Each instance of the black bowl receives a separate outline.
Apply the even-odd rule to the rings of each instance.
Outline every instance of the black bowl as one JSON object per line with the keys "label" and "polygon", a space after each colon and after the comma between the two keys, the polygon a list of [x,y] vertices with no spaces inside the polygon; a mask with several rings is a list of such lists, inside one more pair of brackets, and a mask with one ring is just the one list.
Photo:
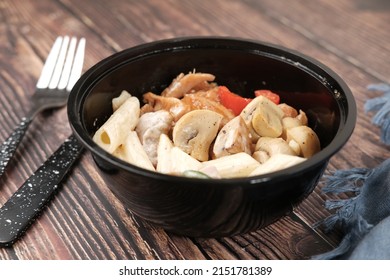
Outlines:
{"label": "black bowl", "polygon": [[[356,105],[351,91],[336,73],[317,61],[289,49],[256,41],[219,37],[194,37],[171,39],[149,43],[124,50],[109,57],[96,64],[83,75],[71,91],[68,103],[68,115],[71,126],[78,140],[91,152],[101,174],[107,185],[132,212],[142,218],[169,231],[184,235],[208,237],[227,236],[243,233],[264,227],[287,214],[313,191],[324,171],[330,158],[346,143],[353,131],[356,120]],[[266,88],[279,93],[283,101],[306,112],[309,117],[310,125],[319,136],[323,148],[320,152],[301,164],[276,172],[260,176],[232,179],[198,179],[166,175],[146,170],[119,160],[96,145],[91,137],[112,113],[111,100],[124,89],[142,100],[142,94],[149,91],[160,93],[180,72],[187,73],[193,70],[215,74],[217,84],[225,85],[238,94],[249,97],[255,89]]]}

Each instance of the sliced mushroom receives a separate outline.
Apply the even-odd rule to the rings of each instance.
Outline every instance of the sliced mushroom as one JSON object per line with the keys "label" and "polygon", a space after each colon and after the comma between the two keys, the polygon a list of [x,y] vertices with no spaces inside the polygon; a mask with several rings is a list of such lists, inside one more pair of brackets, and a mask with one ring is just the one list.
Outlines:
{"label": "sliced mushroom", "polygon": [[252,119],[251,123],[253,128],[258,135],[268,137],[278,137],[282,134],[283,128],[282,123],[283,111],[274,103],[267,98],[262,96],[256,97],[261,99],[256,109],[253,113]]}
{"label": "sliced mushroom", "polygon": [[288,129],[299,126],[307,126],[308,124],[308,119],[304,111],[300,110],[298,115],[295,117],[284,117],[282,120],[283,131],[281,137],[285,140],[287,136],[286,135]]}
{"label": "sliced mushroom", "polygon": [[278,154],[297,155],[295,152],[289,145],[286,141],[281,138],[261,137],[258,141],[255,148],[256,153],[255,157],[260,163],[264,163],[266,160],[274,155]]}
{"label": "sliced mushroom", "polygon": [[209,149],[212,142],[216,136],[223,116],[210,110],[194,110],[183,115],[177,122],[173,129],[172,136],[174,144],[188,154],[200,161],[206,161],[209,157]]}
{"label": "sliced mushroom", "polygon": [[281,121],[284,115],[283,110],[274,103],[267,98],[263,96],[258,96],[251,101],[242,111],[240,115],[244,120],[250,131],[253,143],[256,143],[261,136],[278,137],[282,134],[283,128]]}
{"label": "sliced mushroom", "polygon": [[317,135],[310,127],[306,126],[297,126],[299,127],[294,127],[287,130],[287,137],[286,141],[290,144],[290,141],[293,147],[298,145],[300,150],[298,155],[308,158],[320,151],[320,143],[319,139]]}
{"label": "sliced mushroom", "polygon": [[286,117],[282,119],[282,127],[283,127],[281,136],[280,137],[286,140],[287,138],[287,130],[291,128],[300,126],[302,125],[300,121],[296,118],[290,117]]}
{"label": "sliced mushroom", "polygon": [[293,107],[284,103],[282,103],[277,106],[281,109],[282,109],[283,113],[284,113],[283,117],[289,117],[294,118],[298,116],[298,114],[297,110]]}
{"label": "sliced mushroom", "polygon": [[264,163],[259,166],[248,175],[251,176],[262,175],[264,174],[273,172],[287,168],[302,162],[306,159],[298,156],[297,156],[282,154],[276,154],[271,157]]}
{"label": "sliced mushroom", "polygon": [[243,119],[249,130],[251,135],[252,141],[254,143],[258,142],[257,141],[260,137],[257,132],[253,129],[252,124],[252,120],[253,114],[257,108],[260,103],[262,99],[261,97],[256,97],[248,104],[245,107],[242,111],[239,116]]}
{"label": "sliced mushroom", "polygon": [[292,139],[288,142],[289,145],[294,151],[297,155],[301,155],[302,154],[301,152],[301,148],[299,144],[299,143]]}
{"label": "sliced mushroom", "polygon": [[301,110],[299,110],[299,115],[295,118],[298,119],[301,123],[301,125],[306,126],[308,125],[308,120],[307,116],[305,112]]}
{"label": "sliced mushroom", "polygon": [[251,154],[252,141],[250,137],[250,132],[243,119],[239,115],[226,124],[219,132],[216,138],[213,148],[213,153],[216,158],[229,155],[238,153],[243,152]]}
{"label": "sliced mushroom", "polygon": [[167,135],[161,133],[158,146],[157,166],[156,170],[161,173],[169,174],[174,175],[181,175],[184,171],[191,170],[196,171],[203,167],[201,163],[177,147],[175,147]]}

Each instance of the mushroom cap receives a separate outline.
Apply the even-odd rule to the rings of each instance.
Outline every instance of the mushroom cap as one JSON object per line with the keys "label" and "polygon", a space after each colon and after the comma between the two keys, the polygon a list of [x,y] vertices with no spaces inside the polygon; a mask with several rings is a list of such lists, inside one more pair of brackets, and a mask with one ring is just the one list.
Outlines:
{"label": "mushroom cap", "polygon": [[172,136],[174,145],[178,147],[199,161],[206,161],[209,157],[209,149],[212,142],[216,136],[223,116],[213,111],[203,109],[199,110],[194,110],[187,113],[179,119],[173,129]]}
{"label": "mushroom cap", "polygon": [[293,107],[285,103],[281,103],[277,106],[283,111],[284,115],[283,117],[289,117],[294,118],[298,116],[298,114],[297,110]]}
{"label": "mushroom cap", "polygon": [[287,138],[286,140],[289,144],[292,141],[297,143],[299,145],[300,149],[300,155],[306,158],[308,158],[319,152],[321,148],[319,139],[317,135],[310,127],[306,126],[299,126],[288,129],[286,134]]}
{"label": "mushroom cap", "polygon": [[283,133],[282,119],[284,114],[282,110],[274,103],[267,98],[259,95],[260,101],[256,109],[253,113],[251,124],[256,133],[261,136],[272,137],[278,137]]}
{"label": "mushroom cap", "polygon": [[215,140],[213,148],[213,153],[216,158],[242,152],[246,153],[251,154],[252,141],[250,137],[250,132],[244,121],[239,115],[228,122],[219,132]]}
{"label": "mushroom cap", "polygon": [[262,151],[266,152],[269,156],[272,156],[276,154],[280,154],[297,155],[294,151],[288,144],[284,139],[280,138],[265,137],[261,137],[256,144],[255,150],[258,151]]}

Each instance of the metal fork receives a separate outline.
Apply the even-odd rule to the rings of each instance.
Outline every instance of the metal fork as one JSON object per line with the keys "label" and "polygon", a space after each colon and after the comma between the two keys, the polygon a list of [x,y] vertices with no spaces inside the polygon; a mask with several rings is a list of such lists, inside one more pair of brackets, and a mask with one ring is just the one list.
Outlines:
{"label": "metal fork", "polygon": [[84,38],[80,38],[76,51],[77,40],[74,36],[71,40],[68,36],[62,37],[61,36],[56,39],[44,65],[39,79],[36,86],[36,90],[32,97],[32,105],[30,110],[26,116],[22,118],[19,124],[11,134],[0,147],[0,176],[3,174],[10,160],[13,156],[18,146],[26,132],[28,127],[36,115],[40,112],[46,109],[60,107],[66,104],[69,92],[80,76],[82,71],[84,58],[85,46],[86,42]]}

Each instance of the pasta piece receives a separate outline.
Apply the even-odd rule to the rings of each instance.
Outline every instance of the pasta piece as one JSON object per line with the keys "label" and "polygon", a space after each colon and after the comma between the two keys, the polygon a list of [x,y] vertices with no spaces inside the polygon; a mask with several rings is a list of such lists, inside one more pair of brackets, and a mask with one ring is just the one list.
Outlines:
{"label": "pasta piece", "polygon": [[131,130],[128,134],[124,143],[114,151],[113,155],[114,155],[127,162],[136,166],[150,170],[155,171],[155,169],[153,165],[149,159],[148,156],[144,150],[136,132]]}
{"label": "pasta piece", "polygon": [[93,140],[101,147],[109,153],[113,153],[120,145],[124,143],[128,133],[128,131],[134,130],[138,122],[140,113],[140,104],[139,100],[135,97],[129,97],[110,117],[96,132],[93,137]]}
{"label": "pasta piece", "polygon": [[249,176],[255,176],[273,172],[287,168],[302,162],[306,159],[298,156],[283,154],[275,154],[257,168],[250,173]]}
{"label": "pasta piece", "polygon": [[161,134],[159,138],[159,140],[157,148],[157,165],[156,170],[161,173],[168,173],[169,168],[170,164],[170,152],[174,146],[173,147],[173,143],[166,134]]}
{"label": "pasta piece", "polygon": [[204,162],[202,164],[202,169],[207,167],[214,166],[218,171],[218,172],[222,178],[246,177],[255,169],[260,166],[259,162],[245,152],[239,153]]}
{"label": "pasta piece", "polygon": [[158,145],[157,166],[157,171],[161,173],[169,174],[174,175],[182,175],[182,173],[188,170],[197,170],[202,167],[202,164],[197,160],[181,150],[180,148],[174,147],[172,142],[167,135],[161,133],[160,140]]}
{"label": "pasta piece", "polygon": [[112,107],[114,112],[129,98],[131,97],[131,94],[129,93],[125,90],[124,89],[118,97],[112,99]]}
{"label": "pasta piece", "polygon": [[173,147],[170,154],[170,167],[169,174],[179,175],[180,176],[184,172],[188,170],[195,170],[193,171],[199,170],[202,166],[202,164],[197,160],[191,156],[184,152],[179,148],[177,147]]}

